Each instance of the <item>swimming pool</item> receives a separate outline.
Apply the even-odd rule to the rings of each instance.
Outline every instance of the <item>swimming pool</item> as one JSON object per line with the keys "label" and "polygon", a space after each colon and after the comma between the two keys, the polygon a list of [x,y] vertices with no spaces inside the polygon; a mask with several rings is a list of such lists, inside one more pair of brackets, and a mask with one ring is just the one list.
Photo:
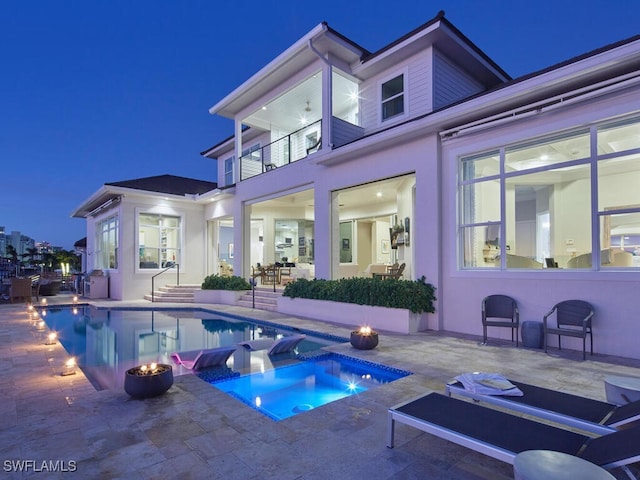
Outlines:
{"label": "swimming pool", "polygon": [[278,421],[352,395],[358,394],[377,386],[388,383],[411,374],[412,373],[334,353],[324,353],[299,362],[283,366],[272,370],[223,380],[211,381],[213,386],[227,393],[274,420]]}
{"label": "swimming pool", "polygon": [[[305,333],[308,337],[297,346],[300,353],[317,351],[325,346],[348,341],[344,338],[291,329],[284,326],[202,309],[146,309],[100,308],[85,305],[76,307],[40,308],[40,312],[49,329],[56,332],[59,340],[68,353],[76,357],[78,364],[97,390],[123,387],[125,371],[137,365],[154,362],[172,364],[170,353],[234,345],[243,341],[268,338],[273,339],[294,333]],[[251,356],[237,350],[228,363],[234,371],[246,374],[273,368],[272,361],[258,351]],[[174,376],[191,372],[182,367],[174,366]]]}
{"label": "swimming pool", "polygon": [[[295,333],[304,333],[307,337],[297,345],[295,352],[269,356],[267,349],[254,351],[239,347],[224,366],[196,373],[200,378],[276,421],[401,378],[412,373],[324,351],[322,347],[350,341],[345,338],[296,329],[277,324],[199,308],[195,309],[101,308],[85,305],[71,307],[39,308],[40,313],[49,328],[57,333],[58,339],[69,354],[75,356],[80,367],[96,389],[122,388],[126,370],[138,365],[151,362],[172,364],[170,353],[235,345],[247,341],[277,338]],[[174,375],[192,373],[184,367],[173,365]]]}

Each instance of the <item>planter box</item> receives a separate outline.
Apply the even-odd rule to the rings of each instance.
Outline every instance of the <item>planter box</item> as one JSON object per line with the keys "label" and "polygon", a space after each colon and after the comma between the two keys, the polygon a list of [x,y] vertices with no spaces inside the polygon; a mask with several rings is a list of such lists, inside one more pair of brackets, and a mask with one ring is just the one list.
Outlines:
{"label": "planter box", "polygon": [[321,300],[314,300],[299,298],[279,297],[278,302],[278,312],[285,314],[307,317],[352,327],[357,327],[366,324],[377,330],[407,334],[426,330],[428,326],[427,313],[416,314],[406,309],[379,307]]}
{"label": "planter box", "polygon": [[245,294],[252,291],[248,290],[237,291],[231,290],[196,290],[194,293],[194,303],[212,303],[230,305],[236,305],[236,301]]}

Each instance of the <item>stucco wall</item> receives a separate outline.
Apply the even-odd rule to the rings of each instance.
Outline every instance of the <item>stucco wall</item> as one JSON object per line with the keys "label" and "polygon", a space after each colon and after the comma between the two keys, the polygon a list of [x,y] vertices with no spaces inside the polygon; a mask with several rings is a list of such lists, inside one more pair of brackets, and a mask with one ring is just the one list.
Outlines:
{"label": "stucco wall", "polygon": [[[640,333],[640,307],[637,301],[637,291],[640,284],[640,272],[634,271],[569,271],[562,269],[527,271],[472,271],[458,270],[456,213],[457,197],[457,159],[462,156],[493,149],[497,147],[603,120],[629,112],[629,106],[640,104],[640,91],[628,91],[615,95],[608,95],[503,125],[462,136],[457,139],[443,142],[442,149],[443,172],[442,275],[438,292],[439,303],[438,314],[443,330],[482,335],[480,308],[481,302],[485,295],[500,293],[513,296],[520,305],[520,320],[541,320],[556,302],[569,299],[581,299],[594,304],[595,312],[594,323],[594,352],[640,358],[640,351],[635,340]],[[511,338],[509,329],[492,328],[489,332],[490,337]],[[563,346],[582,350],[581,340],[564,337]],[[580,228],[590,229],[589,218],[584,226],[573,226],[573,231]],[[557,346],[557,336],[550,339],[550,345]],[[573,200],[587,203],[589,199],[582,198]],[[565,198],[563,208],[570,207]]]}

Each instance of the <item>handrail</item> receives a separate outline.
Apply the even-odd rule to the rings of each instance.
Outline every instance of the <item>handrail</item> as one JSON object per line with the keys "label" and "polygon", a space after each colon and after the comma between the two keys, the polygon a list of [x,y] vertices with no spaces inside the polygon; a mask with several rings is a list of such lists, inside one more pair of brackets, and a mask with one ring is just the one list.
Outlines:
{"label": "handrail", "polygon": [[161,275],[171,269],[176,268],[177,268],[177,285],[180,285],[179,280],[180,269],[178,263],[176,263],[166,268],[162,271],[152,276],[151,280],[152,282],[152,287],[151,298],[152,304],[155,300],[155,290],[154,285],[155,277]]}
{"label": "handrail", "polygon": [[[319,119],[275,140],[265,145],[261,146],[259,150],[260,154],[259,160],[252,157],[254,152],[249,153],[240,157],[241,171],[241,180],[263,173],[271,169],[273,167],[268,167],[269,163],[265,164],[266,152],[272,149],[276,145],[286,141],[287,155],[286,153],[287,162],[283,164],[289,164],[307,157],[308,153],[299,157],[293,158],[291,150],[292,146],[292,137],[317,125],[321,125],[322,119]],[[245,161],[257,162],[261,162],[261,173],[251,174],[247,177],[244,176],[242,166]],[[277,162],[271,160],[271,163],[278,167]],[[307,151],[306,147],[301,150],[304,154]],[[318,140],[322,139],[322,133],[321,131]]]}

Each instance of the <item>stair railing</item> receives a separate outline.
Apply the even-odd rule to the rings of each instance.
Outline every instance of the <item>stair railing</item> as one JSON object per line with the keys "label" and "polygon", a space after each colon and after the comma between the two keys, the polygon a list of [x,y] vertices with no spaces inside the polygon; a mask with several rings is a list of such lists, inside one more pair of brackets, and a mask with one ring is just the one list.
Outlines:
{"label": "stair railing", "polygon": [[155,300],[155,289],[154,285],[155,279],[158,276],[163,274],[169,270],[176,268],[177,270],[177,278],[176,283],[179,287],[180,283],[180,271],[179,264],[176,263],[166,268],[162,271],[152,276],[151,281],[152,285],[151,286],[152,293],[151,291],[151,298],[152,304]]}

